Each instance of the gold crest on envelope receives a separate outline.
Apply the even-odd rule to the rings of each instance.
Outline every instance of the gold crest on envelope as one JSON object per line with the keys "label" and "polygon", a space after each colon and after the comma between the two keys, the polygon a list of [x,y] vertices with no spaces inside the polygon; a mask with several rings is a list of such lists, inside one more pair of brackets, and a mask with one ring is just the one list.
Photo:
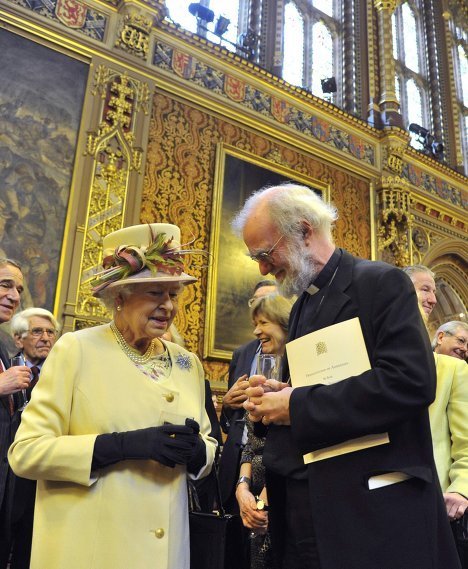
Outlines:
{"label": "gold crest on envelope", "polygon": [[323,341],[319,341],[316,345],[316,355],[318,356],[328,352],[327,347],[327,346],[325,342]]}

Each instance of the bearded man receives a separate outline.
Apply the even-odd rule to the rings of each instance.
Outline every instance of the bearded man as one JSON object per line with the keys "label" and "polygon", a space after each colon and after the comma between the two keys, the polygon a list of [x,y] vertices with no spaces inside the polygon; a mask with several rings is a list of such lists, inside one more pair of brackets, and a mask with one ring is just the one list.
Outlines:
{"label": "bearded man", "polygon": [[[362,260],[335,246],[331,236],[332,225],[337,217],[336,210],[308,188],[290,184],[263,189],[249,198],[233,223],[234,228],[243,238],[252,259],[258,262],[260,274],[274,274],[283,295],[300,295],[290,315],[289,341],[332,325],[359,317],[370,366],[368,370],[335,383],[293,387],[285,383],[276,385],[259,375],[250,376],[245,407],[254,421],[267,426],[268,430],[263,457],[269,500],[269,516],[273,545],[280,569],[454,569],[460,567],[435,469],[427,407],[435,397],[436,379],[434,359],[421,317],[413,284],[402,271],[385,263]],[[344,453],[304,464],[303,455],[339,445],[347,449]],[[388,443],[365,447],[364,441],[380,433],[388,433]],[[349,440],[361,441],[361,450],[350,450]]]}

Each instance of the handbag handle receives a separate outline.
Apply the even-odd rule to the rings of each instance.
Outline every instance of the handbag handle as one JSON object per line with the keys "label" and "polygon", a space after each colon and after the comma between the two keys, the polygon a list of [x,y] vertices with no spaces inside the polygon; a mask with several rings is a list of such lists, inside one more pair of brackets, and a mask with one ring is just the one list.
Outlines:
{"label": "handbag handle", "polygon": [[[201,510],[197,489],[195,485],[193,480],[187,477],[187,483],[188,499],[189,511],[196,512],[200,512]],[[215,480],[216,496],[217,503],[219,514],[220,516],[225,517],[226,513],[222,503],[220,487],[218,475],[218,468],[215,460],[213,463],[212,472]]]}
{"label": "handbag handle", "polygon": [[216,495],[218,507],[221,516],[225,517],[226,513],[222,503],[220,486],[218,474],[218,467],[215,459],[213,463],[212,472],[214,472],[215,483],[216,489]]}

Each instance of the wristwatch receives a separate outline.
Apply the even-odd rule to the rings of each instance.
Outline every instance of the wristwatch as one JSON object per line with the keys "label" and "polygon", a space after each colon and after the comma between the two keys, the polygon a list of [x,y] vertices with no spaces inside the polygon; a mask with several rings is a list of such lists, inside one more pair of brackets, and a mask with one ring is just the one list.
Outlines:
{"label": "wristwatch", "polygon": [[247,477],[249,476],[242,476],[241,475],[236,484],[236,489],[238,485],[242,483],[246,483],[250,489],[251,482],[251,478]]}

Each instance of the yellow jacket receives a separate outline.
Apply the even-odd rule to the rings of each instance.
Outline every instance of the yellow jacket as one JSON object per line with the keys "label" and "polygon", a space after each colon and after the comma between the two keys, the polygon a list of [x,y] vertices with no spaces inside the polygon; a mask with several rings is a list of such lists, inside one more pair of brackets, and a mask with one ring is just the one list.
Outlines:
{"label": "yellow jacket", "polygon": [[165,421],[182,424],[188,416],[199,422],[207,451],[207,462],[198,475],[203,477],[210,471],[217,443],[208,436],[210,425],[204,406],[204,374],[198,358],[175,344],[166,343],[172,362],[172,372],[167,379],[154,381],[139,371],[118,346],[108,324],[64,335],[54,347],[44,365],[32,399],[23,414],[21,425],[9,454],[10,465],[19,476],[38,480],[35,513],[31,569],[189,569],[187,497],[185,467],[168,468],[150,460],[126,460],[96,472],[90,473],[95,438],[98,434],[132,430],[161,425]]}
{"label": "yellow jacket", "polygon": [[438,354],[434,354],[436,362],[437,376],[437,387],[435,400],[429,408],[430,419],[436,467],[443,492],[456,492],[468,498],[468,365],[462,360],[449,356]]}

